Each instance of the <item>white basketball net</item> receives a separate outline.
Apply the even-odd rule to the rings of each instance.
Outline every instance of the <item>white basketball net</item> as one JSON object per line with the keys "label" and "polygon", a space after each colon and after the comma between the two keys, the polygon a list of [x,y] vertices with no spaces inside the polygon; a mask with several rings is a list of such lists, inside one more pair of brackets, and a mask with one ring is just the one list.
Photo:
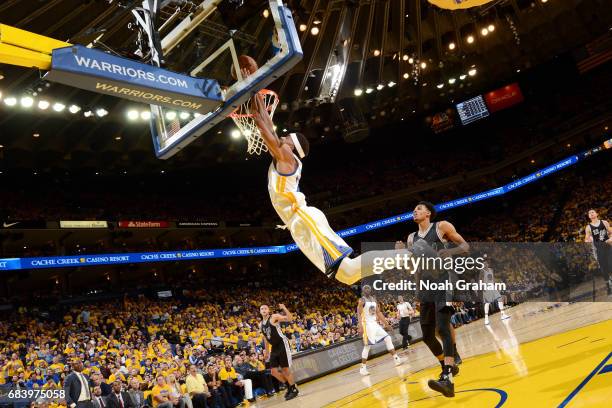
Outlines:
{"label": "white basketball net", "polygon": [[[233,120],[240,131],[247,141],[247,152],[250,154],[255,154],[259,155],[263,152],[268,151],[260,132],[256,124],[251,111],[251,99],[250,99],[235,110],[230,116]],[[258,92],[263,98],[267,111],[272,119],[279,100],[278,95],[271,90],[263,89]]]}

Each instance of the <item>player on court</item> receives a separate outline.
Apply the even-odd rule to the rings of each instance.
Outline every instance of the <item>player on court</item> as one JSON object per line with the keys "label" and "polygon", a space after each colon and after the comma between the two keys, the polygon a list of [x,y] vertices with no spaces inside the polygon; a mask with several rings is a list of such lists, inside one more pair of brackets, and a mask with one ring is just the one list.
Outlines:
{"label": "player on court", "polygon": [[[442,372],[438,380],[429,380],[428,384],[430,388],[441,393],[447,397],[454,397],[454,391],[453,376],[457,375],[459,371],[457,365],[461,360],[457,352],[453,327],[450,320],[455,311],[451,304],[452,298],[447,298],[447,294],[441,291],[429,292],[419,291],[420,307],[420,320],[423,336],[423,340],[442,367]],[[408,249],[412,248],[419,242],[427,242],[429,252],[422,254],[428,257],[435,257],[439,256],[444,258],[465,253],[469,250],[469,246],[452,224],[446,221],[431,222],[437,214],[433,204],[421,200],[413,211],[413,221],[418,224],[418,231],[409,235],[407,242]],[[449,281],[449,275],[441,276],[441,281]],[[436,337],[436,329],[441,338],[442,345]],[[449,242],[455,243],[456,247],[449,248]],[[421,272],[421,279],[425,278]]]}
{"label": "player on court", "polygon": [[593,244],[595,256],[598,262],[600,270],[606,281],[607,287],[608,295],[612,294],[612,229],[608,221],[599,219],[598,214],[594,209],[590,209],[587,214],[590,222],[585,228],[585,242],[589,242]]}
{"label": "player on court", "polygon": [[[282,332],[279,324],[282,322],[289,322],[293,320],[293,317],[284,304],[279,304],[279,308],[283,311],[284,314],[274,314],[270,315],[270,308],[266,305],[260,305],[260,313],[262,317],[262,321],[260,325],[260,329],[263,334],[265,346],[264,350],[264,354],[269,362],[271,373],[278,381],[287,386],[287,391],[284,399],[289,400],[297,397],[299,392],[294,381],[293,375],[290,369],[291,365],[291,352],[288,340]],[[267,349],[270,345],[270,350]]]}
{"label": "player on court", "polygon": [[[485,320],[484,324],[487,325],[490,323],[488,318],[490,305],[492,303],[497,302],[500,312],[502,321],[511,317],[505,313],[503,299],[499,291],[495,290],[483,290],[483,299],[485,316]],[[487,283],[495,283],[495,280],[492,268],[487,264],[485,262],[485,268],[481,271],[480,278],[481,281]]]}
{"label": "player on court", "polygon": [[414,316],[415,314],[414,310],[409,302],[405,301],[402,296],[398,296],[398,302],[396,306],[400,319],[399,326],[399,331],[402,336],[402,348],[406,350],[411,339],[411,337],[408,332],[410,321],[411,316]]}
{"label": "player on court", "polygon": [[[268,189],[272,205],[290,233],[300,250],[315,266],[329,277],[350,285],[372,274],[373,263],[367,260],[376,257],[392,257],[401,252],[396,250],[382,251],[372,251],[353,259],[348,256],[354,251],[345,241],[332,230],[325,216],[319,209],[307,205],[304,194],[298,189],[302,170],[301,159],[307,156],[309,149],[309,143],[305,136],[300,133],[292,133],[285,137],[278,137],[261,96],[258,94],[253,97],[253,117],[264,141],[273,160],[268,172]],[[248,76],[248,71],[243,72]]]}
{"label": "player on court", "polygon": [[372,292],[372,288],[368,285],[364,285],[362,289],[363,296],[359,300],[357,309],[359,330],[363,337],[364,347],[362,353],[362,360],[360,371],[360,375],[369,375],[366,365],[367,360],[371,346],[384,341],[387,349],[393,357],[395,366],[401,365],[403,361],[396,352],[390,335],[382,327],[379,322],[389,329],[391,328],[381,311],[378,303]]}

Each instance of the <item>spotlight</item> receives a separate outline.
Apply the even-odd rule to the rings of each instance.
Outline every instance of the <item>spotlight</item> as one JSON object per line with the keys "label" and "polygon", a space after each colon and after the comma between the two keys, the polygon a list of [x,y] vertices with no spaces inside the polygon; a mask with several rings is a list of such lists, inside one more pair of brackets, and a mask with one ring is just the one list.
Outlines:
{"label": "spotlight", "polygon": [[409,63],[412,64],[414,63],[414,60],[411,56],[408,60]]}
{"label": "spotlight", "polygon": [[39,138],[40,136],[40,135],[37,131],[35,134],[34,132],[32,136],[35,138]]}
{"label": "spotlight", "polygon": [[100,108],[95,111],[95,112],[98,117],[103,117],[107,115],[108,113],[108,111],[103,108]]}
{"label": "spotlight", "polygon": [[5,98],[4,101],[7,106],[15,106],[17,103],[17,101],[15,97],[7,97],[9,98]]}
{"label": "spotlight", "polygon": [[384,87],[384,85],[380,84],[378,85],[377,86],[377,90],[379,90],[379,91],[383,89]]}
{"label": "spotlight", "polygon": [[469,35],[467,38],[467,42],[470,44],[472,44],[474,41],[474,39],[473,35]]}
{"label": "spotlight", "polygon": [[467,75],[464,74],[460,75],[459,79],[462,80],[463,80],[467,77],[465,76]]}
{"label": "spotlight", "polygon": [[424,62],[421,62],[420,67],[423,69],[425,69],[427,66],[426,62],[422,61]]}
{"label": "spotlight", "polygon": [[319,32],[319,28],[317,27],[312,27],[311,32],[312,35],[317,35]]}
{"label": "spotlight", "polygon": [[237,129],[233,129],[230,134],[233,140],[234,139],[239,139],[241,135],[240,131]]}
{"label": "spotlight", "polygon": [[359,88],[358,88],[354,90],[354,95],[357,96],[361,96],[363,92],[363,90]]}
{"label": "spotlight", "polygon": [[376,49],[375,51],[374,49],[374,56],[378,57],[379,55],[380,57],[380,50]]}
{"label": "spotlight", "polygon": [[373,89],[371,88],[367,88],[365,92],[367,93],[365,94],[369,94],[373,92]]}
{"label": "spotlight", "polygon": [[71,105],[68,110],[69,110],[70,113],[74,114],[78,113],[81,109],[79,106],[75,105]]}
{"label": "spotlight", "polygon": [[93,112],[90,110],[86,111],[85,110],[84,115],[87,119],[88,118],[92,116],[93,116]]}
{"label": "spotlight", "polygon": [[388,88],[389,86],[390,88],[396,85],[396,83],[392,81],[391,80],[388,84]]}
{"label": "spotlight", "polygon": [[190,116],[191,115],[187,112],[181,112],[179,115],[180,119],[185,120],[187,120]]}
{"label": "spotlight", "polygon": [[469,76],[475,76],[477,72],[478,71],[474,68],[473,68],[469,70],[468,73]]}
{"label": "spotlight", "polygon": [[481,31],[481,35],[483,36],[487,36],[489,32],[487,28],[483,28]]}
{"label": "spotlight", "polygon": [[321,23],[321,21],[319,20],[315,20],[312,22],[316,25],[322,24]]}
{"label": "spotlight", "polygon": [[456,79],[454,78],[449,78],[448,83],[450,84],[454,84],[456,81]]}
{"label": "spotlight", "polygon": [[409,73],[404,73],[403,76],[404,79],[408,79],[409,77]]}
{"label": "spotlight", "polygon": [[33,107],[32,106],[34,102],[33,98],[29,96],[25,96],[27,97],[22,97],[20,101],[22,107],[27,108]]}
{"label": "spotlight", "polygon": [[444,87],[444,84],[442,83],[438,84],[437,83],[437,88],[440,89]]}
{"label": "spotlight", "polygon": [[121,136],[117,136],[116,135],[115,140],[120,141],[121,140]]}
{"label": "spotlight", "polygon": [[450,42],[448,45],[448,47],[450,50],[454,50],[456,46],[454,42]]}
{"label": "spotlight", "polygon": [[129,110],[127,113],[127,118],[132,121],[134,121],[138,119],[139,115],[138,111],[136,110]]}
{"label": "spotlight", "polygon": [[38,108],[42,110],[45,110],[49,108],[50,104],[48,101],[44,100],[40,100],[38,103]]}
{"label": "spotlight", "polygon": [[489,32],[493,32],[495,30],[495,26],[493,24],[489,24],[487,28]]}
{"label": "spotlight", "polygon": [[302,32],[306,31],[307,27],[305,24],[300,24],[299,29]]}
{"label": "spotlight", "polygon": [[269,14],[269,13],[268,9],[264,9],[263,13],[263,17],[266,18],[268,18]]}
{"label": "spotlight", "polygon": [[176,119],[177,113],[173,111],[168,111],[165,115],[166,119],[168,120],[172,120]]}
{"label": "spotlight", "polygon": [[52,108],[53,108],[53,110],[57,112],[61,112],[65,109],[65,105],[61,103],[55,103]]}
{"label": "spotlight", "polygon": [[151,116],[151,112],[147,110],[146,111],[142,111],[140,114],[140,118],[145,121],[146,121],[150,120]]}
{"label": "spotlight", "polygon": [[402,59],[405,61],[408,61],[409,60],[409,56],[407,55],[403,55]]}

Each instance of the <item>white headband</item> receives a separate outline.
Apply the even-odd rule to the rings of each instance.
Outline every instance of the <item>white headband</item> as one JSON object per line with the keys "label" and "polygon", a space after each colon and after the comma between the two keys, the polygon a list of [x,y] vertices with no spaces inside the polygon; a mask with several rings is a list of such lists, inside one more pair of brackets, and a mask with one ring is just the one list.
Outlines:
{"label": "white headband", "polygon": [[305,154],[301,145],[299,141],[298,142],[297,134],[295,133],[290,133],[289,135],[291,138],[300,158],[304,158],[305,156]]}

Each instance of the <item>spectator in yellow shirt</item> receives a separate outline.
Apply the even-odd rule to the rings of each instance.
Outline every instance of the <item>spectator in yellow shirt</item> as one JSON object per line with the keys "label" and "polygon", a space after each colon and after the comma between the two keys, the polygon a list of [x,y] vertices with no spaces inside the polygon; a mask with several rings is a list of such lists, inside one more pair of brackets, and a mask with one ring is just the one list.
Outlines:
{"label": "spectator in yellow shirt", "polygon": [[173,404],[171,398],[170,391],[170,387],[167,386],[166,381],[164,377],[160,375],[156,379],[156,385],[153,387],[151,395],[152,395],[153,408],[173,408]]}
{"label": "spectator in yellow shirt", "polygon": [[187,391],[192,400],[193,406],[195,408],[207,408],[207,398],[211,396],[211,394],[208,389],[208,387],[201,373],[199,373],[195,365],[190,365],[189,369],[189,373],[186,377],[186,383]]}

